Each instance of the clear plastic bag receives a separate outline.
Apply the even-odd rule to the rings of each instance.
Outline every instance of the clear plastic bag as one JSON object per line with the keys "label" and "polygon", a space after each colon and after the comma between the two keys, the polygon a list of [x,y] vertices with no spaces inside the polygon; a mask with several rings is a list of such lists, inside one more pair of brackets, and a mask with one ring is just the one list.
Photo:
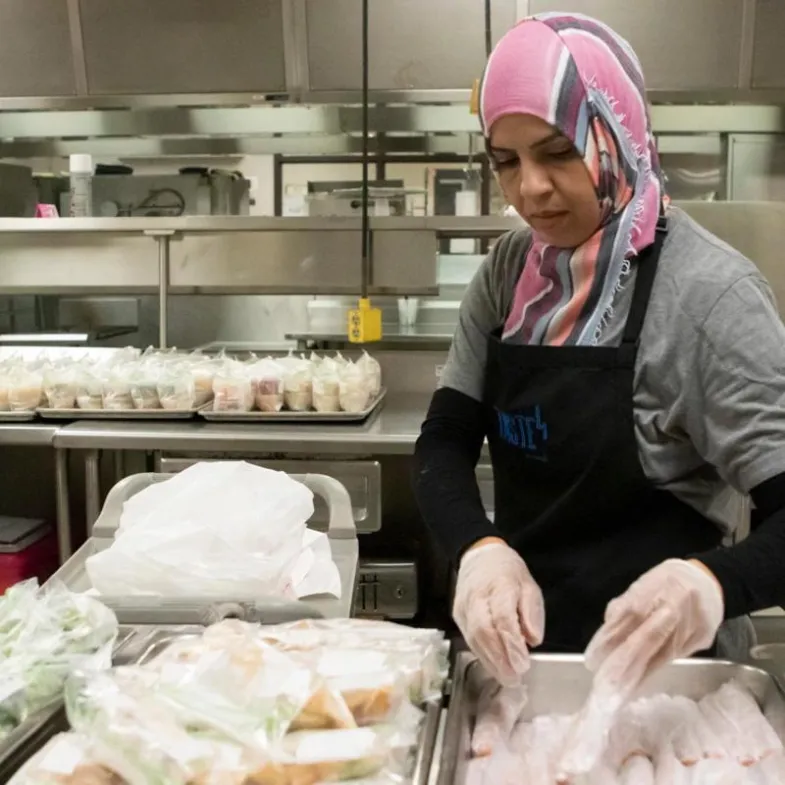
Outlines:
{"label": "clear plastic bag", "polygon": [[366,378],[370,396],[372,399],[378,396],[382,387],[382,372],[379,362],[364,350],[361,357],[357,361],[357,365]]}
{"label": "clear plastic bag", "polygon": [[10,376],[10,367],[4,364],[0,366],[0,412],[10,411],[9,391],[10,383],[9,374]]}
{"label": "clear plastic bag", "polygon": [[0,673],[0,726],[2,735],[59,697],[66,677],[75,670],[91,671],[108,668],[111,664],[111,655],[118,628],[114,614],[99,602],[91,598],[71,593],[61,587],[54,587],[45,591],[39,590],[35,580],[18,584],[7,591],[0,601],[0,650],[3,655],[3,667]]}
{"label": "clear plastic bag", "polygon": [[76,404],[79,409],[88,410],[96,410],[103,409],[103,399],[104,379],[93,369],[80,369],[77,374],[76,387]]}
{"label": "clear plastic bag", "polygon": [[210,360],[196,354],[189,357],[189,364],[194,386],[194,407],[202,407],[213,399],[213,385],[218,367],[218,361]]}
{"label": "clear plastic bag", "polygon": [[335,361],[326,357],[313,372],[313,408],[319,412],[341,412],[339,367]]}
{"label": "clear plastic bag", "polygon": [[284,407],[284,369],[281,365],[270,358],[266,358],[251,365],[249,369],[249,374],[252,380],[256,408],[263,412],[278,412]]}
{"label": "clear plastic bag", "polygon": [[103,408],[107,410],[130,410],[134,409],[134,402],[131,393],[131,374],[127,367],[120,366],[112,370],[106,379],[103,386]]}
{"label": "clear plastic bag", "polygon": [[242,462],[209,462],[194,465],[165,482],[152,485],[125,502],[117,536],[111,547],[88,558],[85,566],[93,585],[101,594],[113,596],[146,593],[166,596],[256,598],[268,594],[293,598],[293,568],[302,551],[306,522],[314,512],[312,491],[285,474]]}
{"label": "clear plastic bag", "polygon": [[8,404],[9,410],[14,412],[33,411],[39,407],[43,400],[43,380],[40,374],[29,370],[23,366],[14,367],[8,377]]}
{"label": "clear plastic bag", "polygon": [[217,412],[247,412],[252,410],[254,403],[253,386],[245,368],[240,363],[234,363],[215,376],[213,383],[213,391],[214,395],[213,410]]}
{"label": "clear plastic bag", "polygon": [[311,361],[289,357],[280,361],[284,366],[284,398],[286,407],[292,411],[307,411],[311,409],[313,404],[313,374]]}
{"label": "clear plastic bag", "polygon": [[341,408],[345,411],[358,414],[366,409],[370,401],[370,394],[366,377],[360,368],[353,363],[349,362],[340,371],[340,386],[339,391]]}
{"label": "clear plastic bag", "polygon": [[77,384],[77,367],[69,363],[64,365],[50,367],[43,373],[43,387],[47,407],[54,409],[72,409],[76,407]]}
{"label": "clear plastic bag", "polygon": [[194,408],[196,400],[195,385],[193,376],[189,369],[181,365],[174,365],[163,369],[157,385],[157,392],[163,409],[174,411],[185,411]]}

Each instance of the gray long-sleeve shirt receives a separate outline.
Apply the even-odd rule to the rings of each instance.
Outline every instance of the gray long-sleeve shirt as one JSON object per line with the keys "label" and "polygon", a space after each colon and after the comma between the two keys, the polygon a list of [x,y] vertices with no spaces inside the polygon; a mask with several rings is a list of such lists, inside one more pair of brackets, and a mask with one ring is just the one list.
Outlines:
{"label": "gray long-sleeve shirt", "polygon": [[[785,332],[770,287],[752,262],[705,230],[677,208],[669,209],[669,225],[643,329],[634,378],[634,425],[643,472],[659,487],[670,491],[731,533],[739,524],[742,494],[785,471]],[[529,244],[528,231],[522,228],[500,239],[473,279],[461,305],[459,323],[440,383],[479,401],[482,396],[488,334],[504,322]],[[635,265],[616,297],[613,314],[601,337],[600,345],[619,344],[634,289]]]}

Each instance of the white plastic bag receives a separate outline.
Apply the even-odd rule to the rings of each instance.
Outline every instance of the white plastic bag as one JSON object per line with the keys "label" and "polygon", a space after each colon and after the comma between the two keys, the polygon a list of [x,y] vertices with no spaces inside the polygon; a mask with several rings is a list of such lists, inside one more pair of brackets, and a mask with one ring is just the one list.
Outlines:
{"label": "white plastic bag", "polygon": [[315,369],[313,375],[313,408],[319,412],[337,412],[341,411],[340,396],[340,389],[339,366],[335,361],[329,358],[324,358]]}
{"label": "white plastic bag", "polygon": [[366,409],[370,400],[370,394],[365,375],[356,364],[349,362],[340,370],[340,405],[343,410],[352,413],[359,413]]}
{"label": "white plastic bag", "polygon": [[357,361],[357,365],[366,377],[371,398],[376,398],[380,393],[382,385],[382,374],[381,367],[378,361],[370,355],[367,351],[363,351],[362,355]]}
{"label": "white plastic bag", "polygon": [[297,595],[294,569],[303,552],[306,523],[314,512],[312,491],[287,475],[243,462],[212,462],[197,464],[169,480],[146,488],[125,503],[116,540],[110,548],[87,559],[87,570],[94,588],[102,595],[154,594],[162,596],[256,598],[269,594],[293,598]]}

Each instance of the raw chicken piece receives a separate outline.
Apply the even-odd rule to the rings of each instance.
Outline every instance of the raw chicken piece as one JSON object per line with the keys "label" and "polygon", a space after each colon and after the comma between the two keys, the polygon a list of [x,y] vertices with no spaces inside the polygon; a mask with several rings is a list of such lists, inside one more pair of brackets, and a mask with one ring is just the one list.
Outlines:
{"label": "raw chicken piece", "polygon": [[672,745],[668,744],[660,749],[655,761],[655,777],[654,781],[655,785],[693,785],[691,768],[683,766],[676,757]]}
{"label": "raw chicken piece", "polygon": [[735,761],[727,758],[722,760],[712,759],[703,760],[693,767],[691,785],[744,785],[747,780],[747,770]]}
{"label": "raw chicken piece", "polygon": [[564,744],[565,735],[569,727],[570,718],[557,715],[544,715],[536,718],[532,722],[518,729],[514,735],[515,750],[521,752],[525,761],[525,767],[521,770],[526,773],[525,785],[553,785],[554,781],[560,782],[556,777],[555,766]]}
{"label": "raw chicken piece", "polygon": [[641,710],[645,701],[639,701],[626,707],[620,714],[618,720],[611,729],[605,759],[614,770],[621,770],[629,759],[644,758],[649,754],[649,746],[647,742],[647,731],[645,725],[645,713]]}
{"label": "raw chicken piece", "polygon": [[748,785],[782,785],[785,781],[785,755],[781,754],[778,754],[767,757],[759,763],[747,770],[748,776],[747,781]]}
{"label": "raw chicken piece", "polygon": [[493,755],[479,758],[474,758],[468,762],[465,779],[466,785],[520,785],[522,778],[522,773],[527,771],[525,762],[520,755],[514,753],[504,744],[498,744],[494,750]]}
{"label": "raw chicken piece", "polygon": [[748,766],[755,762],[755,758],[745,748],[743,738],[733,722],[728,719],[717,704],[716,694],[712,693],[699,701],[699,708],[707,723],[724,748],[728,757]]}
{"label": "raw chicken piece", "polygon": [[713,731],[695,702],[681,696],[673,698],[673,702],[681,714],[682,722],[673,734],[674,753],[684,765],[690,765],[697,762],[701,757],[713,759],[722,759],[726,757],[726,752],[720,740]]}
{"label": "raw chicken piece", "polygon": [[477,757],[489,756],[498,744],[508,741],[511,733],[522,712],[527,700],[527,691],[524,685],[512,688],[503,687],[490,678],[481,692],[478,702],[478,718],[472,736],[472,754]]}
{"label": "raw chicken piece", "polygon": [[763,715],[754,697],[736,681],[732,681],[722,686],[715,694],[714,699],[716,706],[741,735],[746,751],[758,760],[783,751],[783,744]]}
{"label": "raw chicken piece", "polygon": [[655,776],[654,767],[649,758],[639,755],[634,755],[628,758],[625,764],[621,768],[619,779],[619,785],[655,785]]}

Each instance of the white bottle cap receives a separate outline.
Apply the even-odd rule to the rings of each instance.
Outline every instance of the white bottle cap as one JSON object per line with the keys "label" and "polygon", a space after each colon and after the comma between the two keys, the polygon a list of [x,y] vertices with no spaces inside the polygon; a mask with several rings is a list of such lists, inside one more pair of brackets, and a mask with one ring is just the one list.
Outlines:
{"label": "white bottle cap", "polygon": [[71,154],[69,160],[69,168],[71,173],[80,174],[93,174],[93,165],[92,156],[88,154]]}

